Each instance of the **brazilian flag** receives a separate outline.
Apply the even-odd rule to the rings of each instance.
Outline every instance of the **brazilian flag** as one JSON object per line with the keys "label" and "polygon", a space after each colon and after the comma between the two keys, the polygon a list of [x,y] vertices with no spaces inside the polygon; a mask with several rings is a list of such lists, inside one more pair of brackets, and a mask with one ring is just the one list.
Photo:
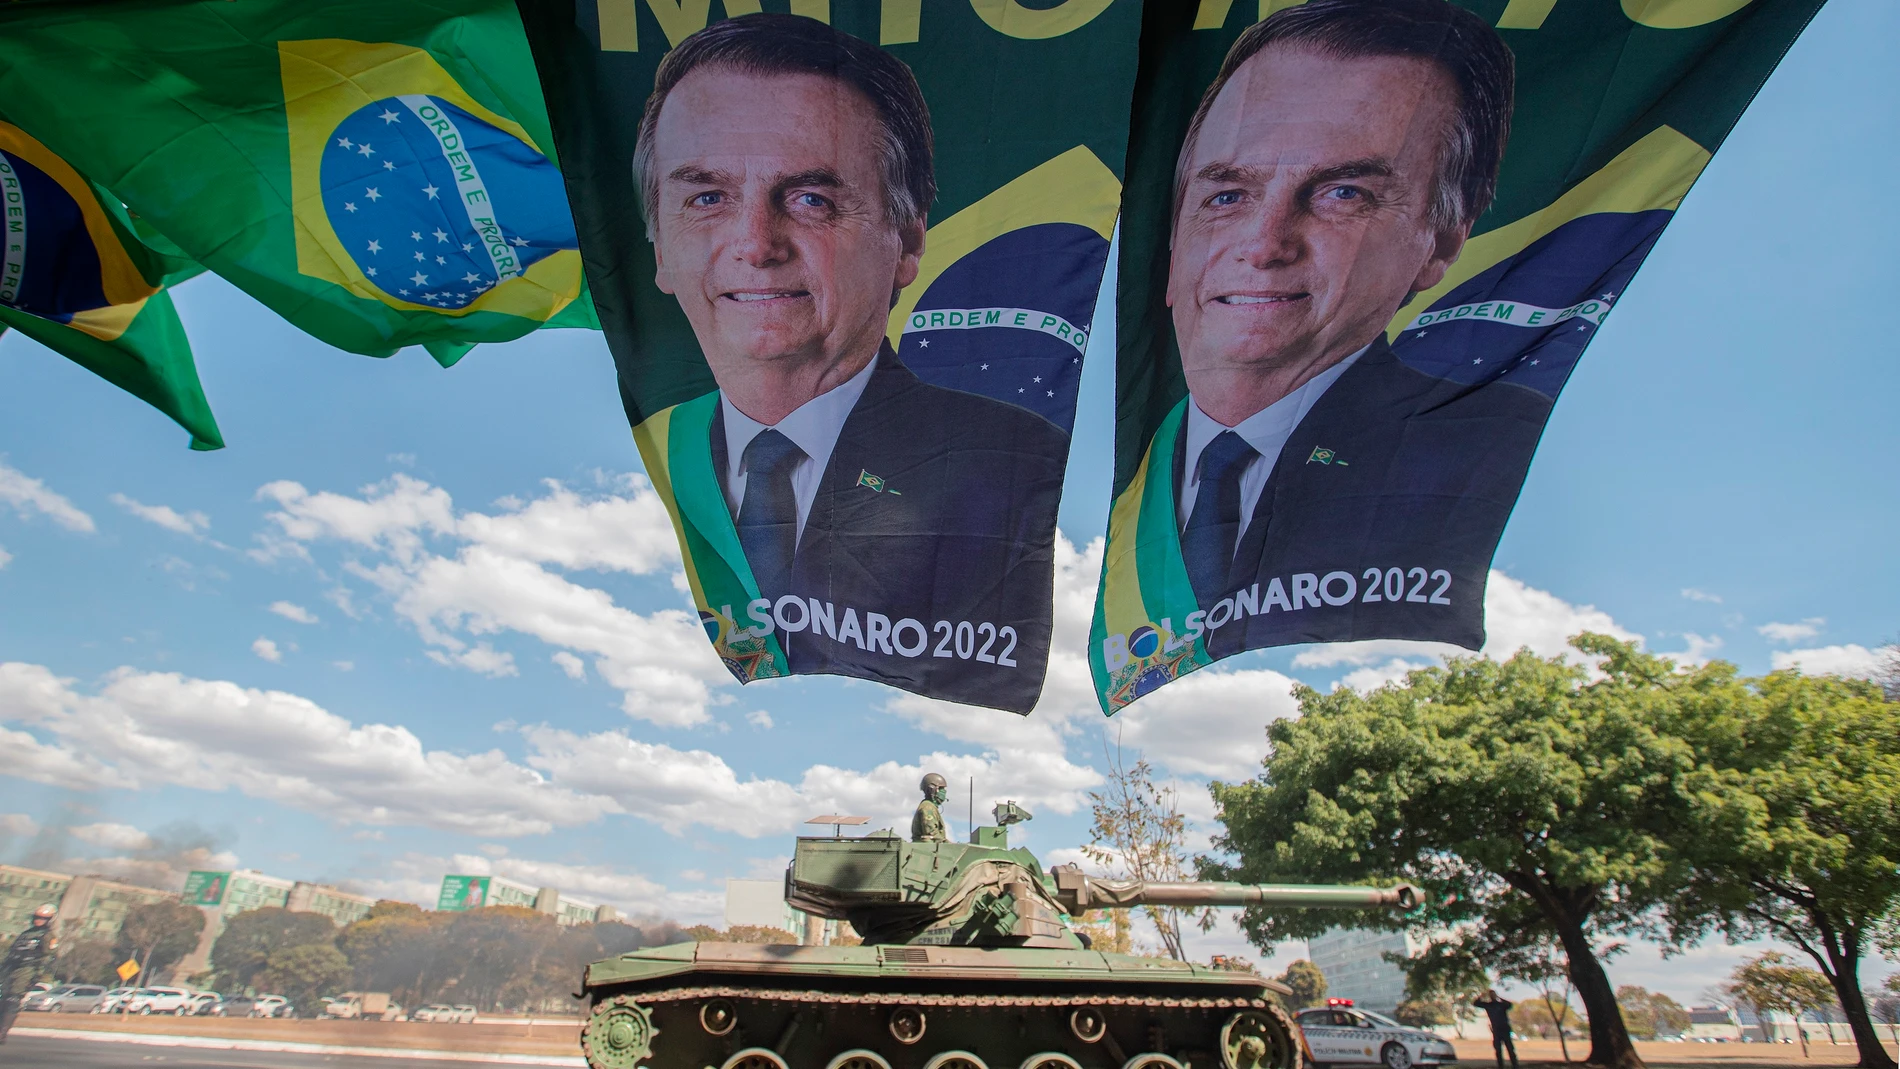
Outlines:
{"label": "brazilian flag", "polygon": [[541,95],[518,15],[507,0],[330,3],[116,0],[89,4],[19,3],[0,8],[0,99],[28,132],[106,189],[187,255],[321,340],[351,352],[382,356],[421,343],[446,367],[476,343],[514,339],[545,325],[595,327]]}
{"label": "brazilian flag", "polygon": [[187,339],[166,288],[203,270],[129,215],[116,199],[99,191],[63,159],[16,126],[0,120],[0,332],[10,326],[154,406],[190,432],[193,449],[212,450],[225,445],[201,388]]}

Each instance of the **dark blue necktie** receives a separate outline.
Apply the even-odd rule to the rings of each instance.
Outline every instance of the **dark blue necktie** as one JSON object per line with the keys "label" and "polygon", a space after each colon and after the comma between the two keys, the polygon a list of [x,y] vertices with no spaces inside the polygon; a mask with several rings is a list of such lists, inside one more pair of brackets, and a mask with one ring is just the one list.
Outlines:
{"label": "dark blue necktie", "polygon": [[736,525],[743,550],[758,583],[761,596],[774,599],[788,592],[797,537],[797,506],[792,484],[792,472],[807,455],[791,440],[773,428],[758,433],[746,447],[742,456],[746,472],[745,489]]}
{"label": "dark blue necktie", "polygon": [[1241,479],[1249,461],[1260,455],[1237,433],[1229,429],[1216,436],[1201,452],[1199,460],[1199,483],[1195,503],[1182,536],[1183,557],[1198,602],[1205,607],[1222,597],[1241,530]]}

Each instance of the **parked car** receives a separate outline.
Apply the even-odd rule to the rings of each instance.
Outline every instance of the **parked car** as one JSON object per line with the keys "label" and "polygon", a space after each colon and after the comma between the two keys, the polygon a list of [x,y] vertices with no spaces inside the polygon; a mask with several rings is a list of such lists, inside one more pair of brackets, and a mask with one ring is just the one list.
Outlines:
{"label": "parked car", "polygon": [[230,1018],[244,1018],[256,1016],[255,1009],[256,1000],[250,996],[238,995],[226,996],[220,1003],[217,1015]]}
{"label": "parked car", "polygon": [[285,1013],[286,1008],[291,1005],[289,1000],[285,996],[266,994],[255,997],[252,1016],[261,1017],[279,1017],[294,1016],[294,1013]]}
{"label": "parked car", "polygon": [[110,989],[104,992],[99,1003],[91,1012],[100,1013],[123,1012],[128,999],[140,989],[129,987],[119,987]]}
{"label": "parked car", "polygon": [[102,986],[65,984],[29,994],[23,1001],[21,1010],[60,1013],[92,1012],[104,998],[106,991]]}
{"label": "parked car", "polygon": [[1442,1066],[1457,1062],[1457,1054],[1451,1044],[1435,1033],[1405,1025],[1374,1011],[1353,1009],[1349,1000],[1338,999],[1326,1007],[1303,1010],[1296,1018],[1315,1061],[1325,1066],[1380,1065],[1387,1069],[1410,1069],[1414,1066]]}
{"label": "parked car", "polygon": [[186,1005],[186,1014],[193,1016],[220,1016],[223,999],[219,993],[212,991],[200,991],[189,996]]}
{"label": "parked car", "polygon": [[192,994],[183,988],[169,987],[140,988],[126,1002],[126,1012],[147,1015],[156,1013],[183,1016],[188,1012],[186,1004]]}
{"label": "parked car", "polygon": [[416,1022],[441,1023],[473,1023],[476,1013],[473,1006],[458,1006],[446,1004],[429,1004],[411,1013],[409,1019]]}

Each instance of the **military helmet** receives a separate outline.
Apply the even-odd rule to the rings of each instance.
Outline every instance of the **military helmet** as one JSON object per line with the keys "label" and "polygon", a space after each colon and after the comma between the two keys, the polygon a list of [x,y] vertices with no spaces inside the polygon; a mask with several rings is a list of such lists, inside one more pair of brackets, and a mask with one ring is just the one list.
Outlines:
{"label": "military helmet", "polygon": [[57,915],[57,907],[50,904],[43,904],[34,911],[33,916],[35,920],[51,920]]}
{"label": "military helmet", "polygon": [[947,781],[942,775],[934,772],[925,775],[920,783],[920,790],[928,793],[934,791],[947,789]]}

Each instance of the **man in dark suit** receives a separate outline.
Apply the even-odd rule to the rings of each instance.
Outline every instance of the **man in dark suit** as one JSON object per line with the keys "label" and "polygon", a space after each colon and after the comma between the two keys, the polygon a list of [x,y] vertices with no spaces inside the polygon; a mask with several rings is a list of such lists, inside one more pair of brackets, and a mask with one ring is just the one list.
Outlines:
{"label": "man in dark suit", "polygon": [[1194,118],[1179,159],[1168,297],[1190,396],[1153,455],[1166,456],[1182,556],[1211,655],[1292,642],[1431,635],[1473,647],[1482,644],[1482,592],[1488,565],[1548,413],[1548,399],[1514,384],[1458,385],[1408,369],[1393,356],[1383,333],[1404,302],[1441,281],[1494,194],[1511,112],[1512,57],[1492,27],[1444,0],[1312,0],[1254,25],[1237,41]]}
{"label": "man in dark suit", "polygon": [[[719,624],[723,635],[776,642],[785,664],[768,657],[756,674],[820,672],[866,677],[937,696],[1026,712],[1039,694],[1048,641],[1054,529],[1067,437],[1041,416],[999,401],[924,383],[900,363],[885,334],[897,293],[917,279],[934,185],[929,117],[915,79],[900,60],[806,17],[756,14],[715,24],[687,39],[663,61],[642,122],[635,161],[657,265],[656,284],[680,302],[718,385],[716,404],[677,406],[707,423],[704,442],[750,581],[746,610]],[[668,482],[678,485],[686,458],[669,453]],[[759,663],[727,657],[749,679]]]}

